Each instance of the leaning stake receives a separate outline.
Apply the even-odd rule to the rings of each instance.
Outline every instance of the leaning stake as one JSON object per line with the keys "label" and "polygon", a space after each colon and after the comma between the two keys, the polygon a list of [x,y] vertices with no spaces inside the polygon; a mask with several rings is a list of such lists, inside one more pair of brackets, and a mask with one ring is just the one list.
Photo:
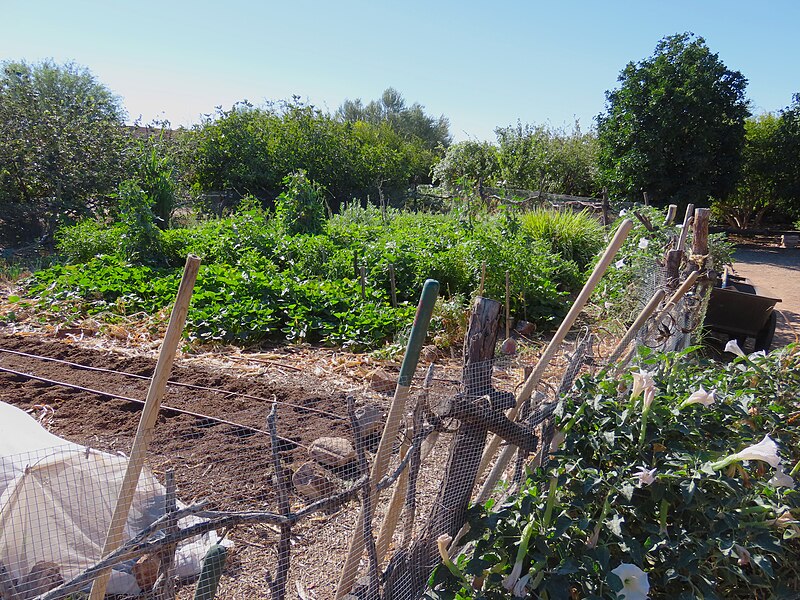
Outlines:
{"label": "leaning stake", "polygon": [[[509,419],[513,420],[522,404],[529,398],[555,355],[559,350],[566,336],[597,285],[625,240],[633,225],[631,219],[625,219],[620,225],[604,253],[566,316],[516,398],[516,404],[508,413]],[[491,490],[516,449],[513,445],[508,445],[485,482],[479,498],[486,496]],[[488,444],[484,452],[478,472],[477,477],[481,476],[500,446],[501,437],[494,435]]]}
{"label": "leaning stake", "polygon": [[[146,399],[120,491],[107,534],[101,557],[105,557],[121,545],[123,532],[148,447],[152,437],[161,402],[182,334],[193,289],[200,265],[200,259],[192,255],[188,255],[176,299]],[[111,573],[111,569],[103,572],[96,578],[88,600],[103,600]]]}
{"label": "leaning stake", "polygon": [[[439,289],[438,281],[428,279],[424,284],[399,376],[398,382],[380,442],[375,455],[369,483],[371,492],[377,501],[376,485],[385,474],[390,460],[392,446],[398,434],[400,421],[413,377],[427,332]],[[361,513],[355,528],[346,559],[342,569],[335,598],[338,600],[348,593],[353,585],[364,547],[365,523],[364,514]]]}

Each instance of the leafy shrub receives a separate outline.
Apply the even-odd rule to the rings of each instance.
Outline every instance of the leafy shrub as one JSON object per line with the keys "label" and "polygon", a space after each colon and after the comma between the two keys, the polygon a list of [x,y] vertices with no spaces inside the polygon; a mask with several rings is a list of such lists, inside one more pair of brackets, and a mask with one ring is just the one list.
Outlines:
{"label": "leafy shrub", "polygon": [[95,220],[86,219],[72,226],[62,227],[56,231],[56,248],[63,259],[70,263],[85,262],[98,255],[111,255],[117,253],[121,245],[122,233],[122,227],[118,224],[110,226]]}
{"label": "leafy shrub", "polygon": [[[472,543],[457,565],[464,577],[458,579],[441,567],[434,576],[438,588],[428,598],[509,598],[513,588],[515,597],[618,599],[624,583],[614,572],[622,565],[650,585],[650,598],[795,598],[800,590],[800,492],[792,488],[800,465],[800,426],[797,422],[796,392],[800,387],[800,346],[790,346],[766,356],[741,357],[727,365],[705,364],[682,354],[644,355],[638,388],[632,374],[581,378],[557,410],[556,427],[567,436],[545,467],[533,470],[520,491],[501,504],[472,509],[470,518]],[[758,442],[761,453],[733,456]],[[644,598],[646,594],[627,591],[626,598]],[[782,461],[774,468],[773,450]]]}
{"label": "leafy shrub", "polygon": [[286,189],[275,200],[276,219],[289,234],[312,233],[317,233],[321,231],[325,219],[324,188],[309,179],[305,171],[301,170],[286,176],[281,183]]}

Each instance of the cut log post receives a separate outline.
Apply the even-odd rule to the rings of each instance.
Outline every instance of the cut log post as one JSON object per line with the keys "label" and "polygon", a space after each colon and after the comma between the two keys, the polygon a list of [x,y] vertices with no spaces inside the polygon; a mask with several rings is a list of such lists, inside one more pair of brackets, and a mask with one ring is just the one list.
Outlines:
{"label": "cut log post", "polygon": [[641,214],[641,212],[637,210],[633,211],[633,213],[636,218],[641,222],[648,232],[653,232],[655,229],[649,219],[646,215]]}
{"label": "cut log post", "polygon": [[643,191],[643,199],[645,207],[650,205],[648,192],[647,191]]}
{"label": "cut log post", "polygon": [[[200,267],[200,259],[194,256],[188,255],[174,306],[142,413],[125,473],[102,552],[103,557],[117,549],[123,542],[122,535],[150,441],[152,437],[161,402],[182,334],[194,285]],[[88,600],[103,600],[111,573],[110,569],[99,574],[93,585]]]}
{"label": "cut log post", "polygon": [[[383,598],[419,598],[432,571],[439,562],[437,538],[444,534],[454,537],[464,524],[488,429],[485,421],[475,420],[462,422],[450,451],[444,478],[426,524],[419,538],[406,553],[398,553],[390,564]],[[492,360],[497,339],[502,306],[499,302],[477,296],[474,302],[468,330],[464,344],[463,396],[467,401],[491,395]]]}
{"label": "cut log post", "polygon": [[602,194],[602,201],[601,205],[602,213],[602,223],[604,227],[608,227],[610,221],[609,218],[609,203],[607,189],[603,187]]}
{"label": "cut log post", "polygon": [[668,250],[665,262],[665,284],[668,289],[673,290],[678,287],[680,279],[680,267],[684,253],[682,250]]}

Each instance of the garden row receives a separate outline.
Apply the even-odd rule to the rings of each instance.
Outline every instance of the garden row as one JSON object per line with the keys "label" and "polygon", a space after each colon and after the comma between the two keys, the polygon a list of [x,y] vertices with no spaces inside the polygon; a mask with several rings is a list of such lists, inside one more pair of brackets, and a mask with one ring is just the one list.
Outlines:
{"label": "garden row", "polygon": [[[174,301],[184,257],[191,252],[203,259],[187,323],[190,339],[248,344],[269,340],[307,341],[363,348],[378,346],[410,325],[421,285],[427,277],[439,280],[447,303],[440,303],[433,332],[446,328],[447,306],[462,308],[477,289],[484,264],[486,269],[485,294],[501,299],[505,293],[505,272],[510,272],[512,312],[544,329],[565,312],[566,298],[582,284],[583,275],[604,243],[605,230],[590,215],[545,210],[462,219],[457,215],[415,214],[353,205],[329,219],[301,228],[318,233],[296,233],[297,219],[290,223],[280,209],[276,215],[264,211],[256,202],[246,203],[233,215],[180,229],[159,230],[148,216],[146,199],[138,205],[134,188],[119,221],[110,226],[91,220],[61,231],[58,243],[64,263],[39,271],[27,283],[21,295],[59,310],[59,317],[66,323],[90,316],[110,323],[140,312],[155,314]],[[390,266],[395,280],[397,305],[391,301]],[[359,277],[362,265],[366,276],[363,289]]]}

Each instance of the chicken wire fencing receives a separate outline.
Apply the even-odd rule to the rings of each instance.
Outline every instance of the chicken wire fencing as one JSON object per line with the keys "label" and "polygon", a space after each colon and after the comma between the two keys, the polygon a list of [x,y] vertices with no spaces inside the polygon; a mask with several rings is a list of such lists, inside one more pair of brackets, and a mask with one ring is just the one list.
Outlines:
{"label": "chicken wire fencing", "polygon": [[[449,553],[458,552],[469,505],[511,495],[524,480],[527,469],[544,461],[554,433],[552,415],[559,396],[567,392],[579,373],[602,367],[606,359],[597,353],[602,341],[586,329],[576,332],[525,394],[537,357],[495,353],[494,359],[418,370],[417,378],[400,404],[390,391],[325,392],[307,406],[276,401],[269,420],[270,402],[258,403],[258,421],[233,411],[229,421],[170,411],[159,417],[141,479],[131,498],[131,512],[122,534],[107,591],[125,598],[143,594],[153,598],[223,598],[420,598],[429,575],[441,559],[440,541],[449,538]],[[9,600],[86,594],[98,570],[86,571],[100,559],[127,462],[136,422],[131,418],[126,426],[104,435],[95,433],[75,445],[55,437],[40,441],[36,451],[10,452],[3,446],[0,498],[0,598]],[[673,308],[662,311],[635,335],[636,344],[652,346],[683,343],[675,338],[690,335],[699,303],[689,296]],[[376,470],[382,434],[394,410],[398,423],[388,439],[385,464]],[[652,285],[667,285],[659,274]]]}

